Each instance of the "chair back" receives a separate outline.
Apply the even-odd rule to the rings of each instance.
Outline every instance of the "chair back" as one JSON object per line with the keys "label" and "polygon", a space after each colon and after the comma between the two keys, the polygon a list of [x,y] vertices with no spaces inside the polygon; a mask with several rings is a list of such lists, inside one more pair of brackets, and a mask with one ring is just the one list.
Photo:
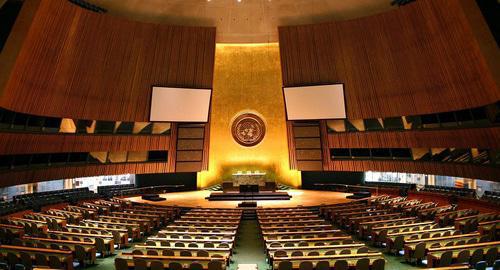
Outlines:
{"label": "chair back", "polygon": [[183,267],[180,263],[176,262],[170,262],[168,266],[168,269],[171,270],[182,270],[183,268]]}
{"label": "chair back", "polygon": [[468,263],[470,258],[470,251],[468,250],[463,250],[458,253],[456,262],[459,263]]}
{"label": "chair back", "polygon": [[482,249],[478,249],[474,251],[473,251],[470,257],[469,263],[473,266],[477,263],[483,259],[483,251]]}
{"label": "chair back", "polygon": [[287,252],[283,250],[278,250],[274,252],[274,257],[287,257]]}
{"label": "chair back", "polygon": [[163,270],[164,268],[163,263],[160,261],[152,261],[150,264],[150,266],[151,270]]}
{"label": "chair back", "polygon": [[47,257],[44,254],[38,253],[35,254],[35,259],[36,265],[43,266],[47,266],[49,265]]}
{"label": "chair back", "polygon": [[370,262],[368,258],[364,258],[357,260],[356,265],[356,270],[369,270],[369,266]]}
{"label": "chair back", "polygon": [[25,266],[26,269],[31,269],[32,267],[32,260],[30,254],[29,254],[25,252],[20,252],[21,263]]}
{"label": "chair back", "polygon": [[330,265],[328,261],[319,261],[316,265],[316,270],[328,270],[330,269]]}
{"label": "chair back", "polygon": [[162,252],[162,256],[174,256],[175,254],[173,250],[163,250]]}
{"label": "chair back", "polygon": [[147,250],[146,254],[152,256],[158,256],[158,251],[156,250]]}
{"label": "chair back", "polygon": [[349,266],[348,267],[348,262],[345,260],[337,260],[334,265],[334,269],[337,270],[348,270]]}
{"label": "chair back", "polygon": [[371,269],[374,270],[384,270],[385,266],[385,260],[383,259],[378,259],[374,261]]}
{"label": "chair back", "polygon": [[223,268],[221,261],[210,261],[208,264],[208,270],[222,270]]}
{"label": "chair back", "polygon": [[281,261],[278,265],[278,270],[292,270],[293,267],[291,262],[289,261]]}
{"label": "chair back", "polygon": [[50,257],[49,255],[49,264],[50,268],[59,269],[63,268],[62,265],[61,260],[56,256],[51,255]]}
{"label": "chair back", "polygon": [[189,270],[203,270],[203,266],[200,263],[196,262],[192,262],[189,266]]}
{"label": "chair back", "polygon": [[7,260],[9,264],[9,265],[14,266],[14,265],[19,263],[19,259],[16,254],[12,252],[8,252],[7,255]]}
{"label": "chair back", "polygon": [[143,255],[143,251],[141,250],[135,249],[137,250],[133,250],[132,253],[134,255]]}
{"label": "chair back", "polygon": [[363,253],[368,253],[369,251],[368,247],[360,247],[357,251],[358,254]]}
{"label": "chair back", "polygon": [[147,264],[146,260],[140,259],[135,259],[133,260],[134,262],[134,270],[147,270]]}
{"label": "chair back", "polygon": [[117,257],[116,259],[115,257],[115,269],[118,270],[128,270],[128,267],[127,260],[122,258]]}
{"label": "chair back", "polygon": [[442,253],[439,262],[439,267],[445,267],[451,265],[452,260],[453,256],[453,252],[451,251],[446,251]]}
{"label": "chair back", "polygon": [[313,266],[312,262],[308,261],[304,261],[299,264],[299,270],[313,270]]}
{"label": "chair back", "polygon": [[198,251],[197,252],[197,256],[200,257],[209,257],[209,252],[205,250],[200,250]]}
{"label": "chair back", "polygon": [[495,247],[493,247],[488,249],[484,257],[485,257],[484,259],[487,263],[489,265],[493,265],[497,258],[498,254],[497,248]]}

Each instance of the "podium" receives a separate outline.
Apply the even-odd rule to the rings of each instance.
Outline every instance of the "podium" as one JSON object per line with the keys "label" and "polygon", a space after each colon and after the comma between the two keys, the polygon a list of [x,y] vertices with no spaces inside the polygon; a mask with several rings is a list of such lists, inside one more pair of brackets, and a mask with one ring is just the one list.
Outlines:
{"label": "podium", "polygon": [[253,192],[257,193],[260,191],[276,191],[276,183],[272,180],[267,180],[265,172],[255,171],[239,171],[232,174],[232,179],[226,180],[222,183],[223,192],[239,192],[243,193],[248,192]]}

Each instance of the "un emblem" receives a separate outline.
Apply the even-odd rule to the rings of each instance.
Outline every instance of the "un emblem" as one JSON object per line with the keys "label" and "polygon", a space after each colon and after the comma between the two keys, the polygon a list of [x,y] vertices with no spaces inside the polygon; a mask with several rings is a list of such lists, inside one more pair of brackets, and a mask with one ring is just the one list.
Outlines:
{"label": "un emblem", "polygon": [[250,113],[245,113],[235,118],[232,124],[231,131],[233,137],[236,142],[243,146],[248,147],[254,146],[258,144],[263,140],[265,133],[265,125],[263,120],[258,116],[254,114]]}

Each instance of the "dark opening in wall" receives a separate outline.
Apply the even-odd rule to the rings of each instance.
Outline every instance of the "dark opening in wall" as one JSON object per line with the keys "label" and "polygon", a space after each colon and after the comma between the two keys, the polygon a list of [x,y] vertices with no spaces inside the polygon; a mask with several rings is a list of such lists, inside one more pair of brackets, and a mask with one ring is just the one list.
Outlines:
{"label": "dark opening in wall", "polygon": [[500,25],[498,17],[500,13],[500,3],[496,0],[476,0],[477,3],[485,19],[487,24],[495,39],[498,47],[500,43]]}
{"label": "dark opening in wall", "polygon": [[325,186],[320,184],[344,184],[353,185],[362,184],[364,180],[364,172],[317,172],[311,171],[307,172],[303,171],[301,172],[302,182],[302,189],[329,189]]}
{"label": "dark opening in wall", "polygon": [[148,154],[148,161],[167,161],[168,159],[168,155],[167,151],[149,151]]}
{"label": "dark opening in wall", "polygon": [[4,5],[0,7],[0,52],[1,52],[6,42],[14,24],[24,2],[20,0],[8,0]]}
{"label": "dark opening in wall", "polygon": [[137,174],[135,180],[136,186],[139,187],[162,186],[163,185],[185,185],[177,191],[188,190],[196,190],[197,186],[197,174],[189,172],[187,173],[172,173],[150,174]]}

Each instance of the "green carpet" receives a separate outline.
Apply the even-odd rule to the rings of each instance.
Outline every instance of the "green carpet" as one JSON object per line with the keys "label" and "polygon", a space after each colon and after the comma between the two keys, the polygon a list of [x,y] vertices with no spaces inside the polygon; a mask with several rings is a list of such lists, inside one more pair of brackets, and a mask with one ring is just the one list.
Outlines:
{"label": "green carpet", "polygon": [[229,266],[229,270],[236,270],[239,264],[257,264],[259,270],[265,270],[270,268],[270,266],[266,261],[266,256],[262,238],[260,233],[260,229],[257,220],[242,220],[240,226],[235,243],[233,251],[232,261]]}

